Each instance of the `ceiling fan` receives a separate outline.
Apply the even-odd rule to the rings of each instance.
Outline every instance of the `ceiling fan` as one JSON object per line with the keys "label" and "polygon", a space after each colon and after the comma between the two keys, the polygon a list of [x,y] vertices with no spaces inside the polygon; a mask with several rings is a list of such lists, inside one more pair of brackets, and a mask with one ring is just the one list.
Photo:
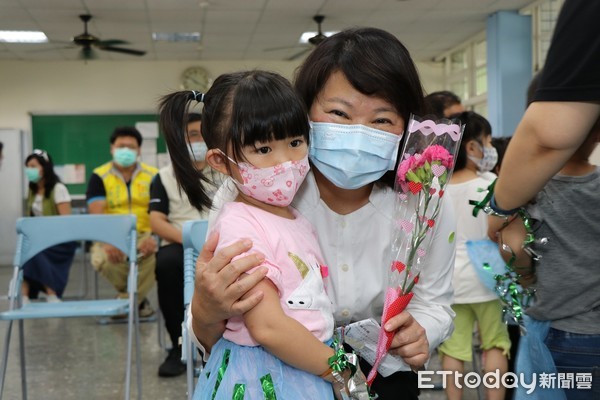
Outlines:
{"label": "ceiling fan", "polygon": [[87,60],[95,58],[94,49],[106,51],[115,52],[138,56],[142,56],[146,54],[146,51],[116,47],[116,45],[120,45],[129,44],[126,41],[118,39],[113,39],[101,40],[97,37],[89,33],[88,32],[88,23],[92,18],[92,16],[88,14],[81,14],[79,17],[84,24],[84,32],[72,38],[72,43],[81,47],[80,58]]}
{"label": "ceiling fan", "polygon": [[[303,49],[299,52],[294,54],[285,60],[290,61],[297,59],[306,53],[312,50],[313,47],[318,45],[328,37],[323,34],[322,27],[321,25],[325,18],[325,15],[316,15],[312,18],[317,24],[317,35],[308,38],[309,47]],[[264,51],[269,51],[289,49],[299,47],[297,46],[286,46],[284,47],[280,47],[267,49]]]}

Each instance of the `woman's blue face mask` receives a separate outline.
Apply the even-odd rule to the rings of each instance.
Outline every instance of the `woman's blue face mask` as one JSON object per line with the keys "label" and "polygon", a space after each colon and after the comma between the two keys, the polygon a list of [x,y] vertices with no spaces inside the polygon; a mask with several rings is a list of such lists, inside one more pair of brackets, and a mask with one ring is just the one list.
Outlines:
{"label": "woman's blue face mask", "polygon": [[34,167],[26,167],[25,170],[25,174],[28,180],[33,183],[38,183],[41,178],[40,172],[38,168]]}
{"label": "woman's blue face mask", "polygon": [[388,171],[395,167],[399,144],[402,136],[379,130],[362,125],[351,125],[328,123],[311,122],[311,133],[309,155],[311,162],[325,177],[338,187],[345,189],[356,189],[376,181]]}

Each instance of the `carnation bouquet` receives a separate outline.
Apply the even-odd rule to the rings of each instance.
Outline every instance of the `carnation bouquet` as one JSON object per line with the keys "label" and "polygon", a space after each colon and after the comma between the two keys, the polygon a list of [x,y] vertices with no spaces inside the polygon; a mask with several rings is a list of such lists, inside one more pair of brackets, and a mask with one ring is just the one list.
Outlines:
{"label": "carnation bouquet", "polygon": [[382,328],[388,320],[404,310],[413,297],[413,287],[418,283],[421,270],[429,251],[444,195],[445,188],[450,179],[454,166],[454,158],[459,146],[463,131],[463,126],[446,119],[436,121],[429,119],[422,120],[413,115],[408,122],[408,130],[396,176],[395,185],[396,198],[393,215],[394,221],[391,260],[378,340],[375,362],[367,378],[369,386],[376,376],[379,365],[389,349],[395,332],[387,332]]}

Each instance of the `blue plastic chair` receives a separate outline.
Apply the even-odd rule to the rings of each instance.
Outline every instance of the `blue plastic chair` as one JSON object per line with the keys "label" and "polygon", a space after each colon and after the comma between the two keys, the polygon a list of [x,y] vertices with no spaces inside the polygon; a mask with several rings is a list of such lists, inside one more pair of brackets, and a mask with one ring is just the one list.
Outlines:
{"label": "blue plastic chair", "polygon": [[208,229],[208,220],[195,220],[185,222],[183,226],[182,233],[184,256],[184,320],[182,326],[182,361],[186,362],[187,382],[187,389],[188,399],[192,400],[194,389],[194,379],[200,372],[200,367],[196,370],[195,363],[197,352],[187,328],[188,310],[194,291],[195,269],[196,260],[205,242]]}
{"label": "blue plastic chair", "polygon": [[[27,398],[23,320],[30,319],[79,317],[107,317],[128,313],[128,342],[126,366],[125,399],[130,399],[132,350],[134,335],[136,343],[136,355],[138,399],[141,399],[141,365],[140,361],[139,320],[137,302],[136,216],[132,215],[69,215],[26,218],[18,218],[16,226],[18,235],[13,274],[9,289],[9,310],[0,314],[0,320],[9,321],[5,340],[0,379],[0,400],[2,397],[9,354],[12,321],[19,321],[19,335],[22,393],[23,400]],[[75,240],[87,240],[108,243],[127,254],[129,260],[128,299],[66,301],[55,303],[31,303],[22,305],[21,288],[23,276],[23,265],[41,251],[54,245]]]}

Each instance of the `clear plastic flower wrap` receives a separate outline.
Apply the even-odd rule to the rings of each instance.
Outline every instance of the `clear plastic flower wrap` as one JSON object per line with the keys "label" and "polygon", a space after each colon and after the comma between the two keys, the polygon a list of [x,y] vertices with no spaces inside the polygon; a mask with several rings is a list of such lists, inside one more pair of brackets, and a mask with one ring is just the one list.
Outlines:
{"label": "clear plastic flower wrap", "polygon": [[367,378],[369,385],[374,381],[380,363],[390,346],[395,332],[387,332],[382,328],[388,320],[404,310],[413,297],[413,287],[418,283],[420,274],[430,248],[446,187],[453,171],[455,156],[458,150],[463,131],[461,124],[445,119],[438,120],[424,119],[412,115],[408,124],[407,134],[396,176],[395,185],[396,198],[393,213],[394,222],[391,258],[383,312],[377,347],[375,362]]}

